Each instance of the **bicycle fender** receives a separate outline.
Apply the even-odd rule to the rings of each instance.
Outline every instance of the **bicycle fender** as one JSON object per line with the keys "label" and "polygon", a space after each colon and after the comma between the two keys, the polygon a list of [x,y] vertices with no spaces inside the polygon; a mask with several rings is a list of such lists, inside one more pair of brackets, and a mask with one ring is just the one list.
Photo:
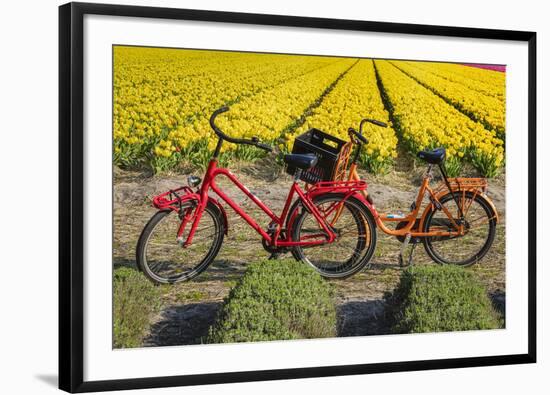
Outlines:
{"label": "bicycle fender", "polygon": [[358,200],[366,206],[373,216],[374,219],[377,220],[379,216],[379,215],[373,203],[364,194],[360,192],[355,192],[352,196]]}
{"label": "bicycle fender", "polygon": [[[486,195],[482,193],[476,194],[487,203],[492,210],[495,218],[497,224],[499,222],[499,218],[498,213],[494,204]],[[425,219],[429,212],[431,212],[434,208],[434,204],[430,202],[425,208],[423,213],[420,219],[418,229],[423,229]],[[439,200],[445,195],[449,194],[448,190],[443,192],[435,196]],[[456,190],[452,192],[461,192],[460,190]],[[465,192],[476,193],[473,191],[467,191]]]}
{"label": "bicycle fender", "polygon": [[219,201],[212,197],[208,197],[208,200],[217,207],[222,215],[224,226],[224,234],[227,235],[228,233],[228,220],[226,212],[224,208],[219,202]]}
{"label": "bicycle fender", "polygon": [[[201,196],[188,187],[185,186],[180,188],[163,193],[154,197],[153,200],[153,206],[160,210],[171,209],[169,210],[177,211],[181,204],[187,202],[194,201],[197,206],[201,201]],[[209,200],[205,203],[212,203],[219,211],[223,219],[224,227],[224,234],[227,235],[228,229],[228,221],[226,212],[222,205],[214,198],[207,196]]]}
{"label": "bicycle fender", "polygon": [[492,210],[493,211],[496,222],[497,223],[499,223],[499,219],[498,212],[494,204],[491,199],[490,199],[484,194],[479,194],[479,195],[489,206]]}
{"label": "bicycle fender", "polygon": [[[419,221],[417,229],[421,229],[420,230],[424,229],[424,224],[426,216],[432,211],[434,210],[434,203],[430,202],[425,208]],[[449,191],[442,191],[435,196],[439,200],[444,196],[450,193]],[[452,192],[458,192],[458,190],[456,190]]]}
{"label": "bicycle fender", "polygon": [[[494,204],[491,199],[489,199],[485,193],[483,193],[477,192],[477,196],[478,196],[487,203],[492,210],[497,224],[499,220],[498,212]],[[438,200],[439,199],[444,195],[448,193],[448,190],[447,193],[443,192],[437,195]],[[476,190],[470,190],[466,189],[466,192],[470,192],[471,193],[476,194]],[[461,192],[464,190],[454,190],[454,192]]]}
{"label": "bicycle fender", "polygon": [[424,225],[425,219],[429,212],[431,212],[434,208],[434,207],[433,203],[429,203],[425,208],[419,221],[417,229],[421,230],[424,229]]}

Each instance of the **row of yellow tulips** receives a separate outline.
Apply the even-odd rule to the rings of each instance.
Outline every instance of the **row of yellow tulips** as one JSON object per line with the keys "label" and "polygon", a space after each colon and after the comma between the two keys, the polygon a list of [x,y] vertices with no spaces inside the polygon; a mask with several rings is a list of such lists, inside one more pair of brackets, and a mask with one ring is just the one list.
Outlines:
{"label": "row of yellow tulips", "polygon": [[[208,122],[212,110],[228,104],[232,110],[218,119],[219,126],[228,134],[241,137],[257,136],[267,142],[278,143],[286,151],[291,150],[295,137],[313,127],[347,140],[347,128],[358,125],[362,117],[378,119],[391,125],[385,129],[369,124],[364,131],[369,141],[362,161],[373,173],[388,169],[396,156],[397,139],[402,138],[411,151],[442,145],[447,147],[451,163],[460,164],[467,159],[485,175],[494,175],[504,162],[503,140],[504,136],[505,76],[501,73],[453,64],[421,62],[388,61],[345,58],[130,47],[116,46],[114,50],[114,106],[113,111],[114,163],[122,166],[149,165],[158,171],[174,168],[182,161],[205,164],[216,142]],[[252,159],[256,154],[226,143],[223,155]]]}
{"label": "row of yellow tulips", "polygon": [[405,142],[413,153],[421,149],[442,146],[446,147],[450,162],[456,163],[464,158],[468,159],[478,168],[480,172],[488,176],[494,176],[503,163],[504,159],[503,141],[486,129],[479,123],[474,121],[450,105],[444,100],[403,72],[389,61],[376,60],[375,64],[381,80],[385,94],[391,106],[395,125]]}
{"label": "row of yellow tulips", "polygon": [[114,47],[114,120],[115,160],[122,164],[131,164],[149,155],[168,157],[179,148],[174,139],[166,139],[169,133],[176,132],[181,136],[183,130],[189,130],[189,125],[195,125],[194,131],[203,135],[209,128],[203,128],[205,117],[220,106],[237,102],[279,85],[294,78],[337,63],[339,59],[320,57],[300,57],[288,55],[248,54],[225,52],[167,49],[130,47]]}
{"label": "row of yellow tulips", "polygon": [[381,99],[374,69],[373,60],[365,59],[359,61],[342,79],[335,87],[323,100],[320,106],[316,107],[305,120],[304,124],[292,133],[286,136],[286,143],[288,150],[291,150],[295,137],[311,128],[317,128],[333,135],[345,141],[350,140],[347,132],[349,127],[358,128],[362,118],[372,118],[389,124],[390,128],[381,128],[368,123],[364,128],[364,133],[369,142],[364,151],[363,162],[371,171],[376,173],[387,169],[397,155],[397,137],[391,125],[388,114]]}
{"label": "row of yellow tulips", "polygon": [[[477,81],[463,78],[456,78],[456,81],[444,77],[445,72],[438,71],[447,69],[447,64],[437,63],[426,64],[420,65],[416,62],[392,61],[395,66],[421,83],[443,98],[462,112],[468,115],[473,119],[483,124],[489,129],[494,131],[500,136],[504,136],[505,126],[505,102],[498,93],[500,87],[495,87],[494,92],[486,93],[487,85]],[[488,74],[503,74],[495,71],[482,70]],[[477,73],[477,69],[472,69]]]}

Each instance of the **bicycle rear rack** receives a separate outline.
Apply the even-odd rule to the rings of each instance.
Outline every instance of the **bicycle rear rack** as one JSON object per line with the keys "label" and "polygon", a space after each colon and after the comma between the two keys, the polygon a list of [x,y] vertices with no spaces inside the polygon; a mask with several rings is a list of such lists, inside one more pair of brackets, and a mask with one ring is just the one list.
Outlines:
{"label": "bicycle rear rack", "polygon": [[366,190],[367,186],[366,182],[362,180],[348,180],[346,181],[325,181],[319,182],[311,186],[308,190],[308,192],[320,193],[323,192],[356,192]]}
{"label": "bicycle rear rack", "polygon": [[153,206],[159,209],[164,209],[168,208],[175,209],[181,209],[183,201],[189,200],[197,194],[190,187],[186,186],[182,186],[182,187],[170,190],[164,193],[158,195],[153,198]]}
{"label": "bicycle rear rack", "polygon": [[[487,179],[483,178],[476,178],[458,177],[453,178],[449,178],[447,179],[452,190],[455,191],[469,191],[477,193],[486,192],[488,185]],[[446,183],[442,183],[433,191],[436,193],[442,192],[444,190],[448,190]]]}

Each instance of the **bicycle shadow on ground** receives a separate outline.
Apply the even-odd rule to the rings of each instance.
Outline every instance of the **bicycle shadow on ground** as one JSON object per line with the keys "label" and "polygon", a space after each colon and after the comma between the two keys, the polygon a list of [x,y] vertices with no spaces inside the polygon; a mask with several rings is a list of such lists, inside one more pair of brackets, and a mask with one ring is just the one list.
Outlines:
{"label": "bicycle shadow on ground", "polygon": [[386,270],[402,271],[405,267],[400,266],[396,261],[396,263],[392,263],[381,261],[372,261],[368,263],[368,269],[381,270],[381,271]]}
{"label": "bicycle shadow on ground", "polygon": [[246,265],[239,264],[227,259],[217,259],[203,272],[191,281],[200,283],[202,282],[219,281],[238,281],[244,274],[246,270]]}
{"label": "bicycle shadow on ground", "polygon": [[382,299],[373,299],[375,300],[355,301],[345,302],[337,307],[337,333],[338,337],[377,335],[391,334],[389,323],[385,314],[385,301]]}
{"label": "bicycle shadow on ground", "polygon": [[215,322],[218,311],[223,303],[220,302],[207,302],[203,303],[194,303],[182,305],[175,305],[169,306],[162,311],[160,319],[151,326],[149,335],[145,339],[143,345],[147,347],[172,346],[180,345],[201,344],[201,339],[207,335],[210,326]]}
{"label": "bicycle shadow on ground", "polygon": [[122,267],[127,267],[138,270],[135,260],[125,259],[126,258],[113,257],[113,269],[116,269]]}
{"label": "bicycle shadow on ground", "polygon": [[506,318],[506,295],[505,291],[499,290],[496,291],[489,294],[493,307],[501,316],[503,321],[503,325],[505,328]]}
{"label": "bicycle shadow on ground", "polygon": [[[219,310],[222,305],[221,301],[168,306],[161,314],[161,318],[151,326],[150,333],[145,339],[143,345],[147,347],[154,347],[201,344],[208,333],[210,326],[214,324]],[[337,337],[380,335],[391,333],[385,314],[385,304],[383,300],[369,300],[367,301],[351,301],[340,305],[337,309]]]}
{"label": "bicycle shadow on ground", "polygon": [[[226,259],[217,259],[203,272],[197,277],[192,280],[194,282],[221,281],[234,281],[239,279],[243,276],[247,266],[236,264]],[[127,267],[133,269],[138,270],[135,260],[114,257],[113,260],[113,269],[117,269],[123,267]]]}

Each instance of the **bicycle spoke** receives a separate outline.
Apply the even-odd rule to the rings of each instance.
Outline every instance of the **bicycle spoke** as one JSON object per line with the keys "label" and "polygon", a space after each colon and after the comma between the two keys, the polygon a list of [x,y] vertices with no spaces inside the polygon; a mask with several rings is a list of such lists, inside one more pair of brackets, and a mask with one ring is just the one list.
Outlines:
{"label": "bicycle spoke", "polygon": [[478,221],[483,220],[485,220],[480,224],[483,224],[488,222],[493,218],[489,218],[485,215],[483,215],[473,220],[469,220],[468,222],[470,225]]}
{"label": "bicycle spoke", "polygon": [[[175,212],[168,213],[161,219],[149,235],[144,254],[145,263],[150,271],[157,277],[167,279],[176,279],[182,276],[186,276],[193,272],[209,254],[220,234],[219,228],[212,214],[207,209],[203,214],[190,245],[184,246],[176,240],[182,221]],[[192,221],[189,221],[181,236],[184,242],[188,239]]]}
{"label": "bicycle spoke", "polygon": [[[491,238],[491,233],[495,227],[491,222],[492,218],[478,199],[467,197],[466,200],[464,216],[465,224],[463,228],[465,233],[460,235],[438,236],[433,236],[426,239],[427,243],[426,248],[435,260],[446,263],[463,264],[475,261],[480,254],[484,254],[486,244]],[[428,232],[455,232],[457,231],[445,214],[443,210],[438,210],[432,214],[429,220]],[[451,197],[442,202],[443,207],[451,208],[455,203]],[[459,217],[454,219],[456,223]]]}
{"label": "bicycle spoke", "polygon": [[[342,201],[337,197],[327,197],[323,203],[317,204],[317,208],[322,215],[324,220],[333,227],[336,237],[334,241],[312,246],[302,246],[298,247],[307,262],[318,269],[324,275],[341,277],[361,267],[365,260],[365,254],[373,252],[369,247],[371,242],[370,229],[367,233],[364,228],[369,225],[364,216],[352,205]],[[312,214],[308,212],[304,212],[299,220],[300,236],[301,241],[311,240],[313,235],[328,238],[328,234],[322,230],[321,226]]]}

